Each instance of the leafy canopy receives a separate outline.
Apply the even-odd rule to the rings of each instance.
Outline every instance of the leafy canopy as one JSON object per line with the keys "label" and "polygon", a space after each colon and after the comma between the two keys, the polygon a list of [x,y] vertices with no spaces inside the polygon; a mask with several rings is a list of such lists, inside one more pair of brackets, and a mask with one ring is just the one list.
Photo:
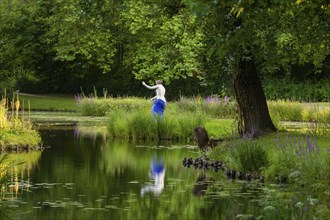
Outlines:
{"label": "leafy canopy", "polygon": [[267,73],[273,73],[282,69],[287,69],[293,64],[313,63],[318,70],[322,65],[325,59],[330,53],[330,4],[320,0],[313,1],[301,0],[294,1],[280,0],[261,1],[255,0],[244,0],[238,1],[234,0],[222,1],[194,0],[186,0],[185,2],[193,13],[197,15],[204,26],[209,49],[209,56],[216,54],[218,58],[234,58],[236,62],[243,57],[248,58],[251,56],[257,61],[262,72]]}
{"label": "leafy canopy", "polygon": [[181,9],[175,14],[169,14],[167,10],[159,4],[148,2],[130,0],[132,1],[125,1],[125,10],[122,11],[122,18],[127,28],[130,32],[132,41],[131,42],[127,58],[133,65],[133,72],[137,79],[151,79],[160,78],[167,82],[176,78],[196,75],[200,75],[201,64],[199,60],[204,47],[203,40],[204,36],[200,28],[196,27],[195,17],[189,13],[185,8]]}

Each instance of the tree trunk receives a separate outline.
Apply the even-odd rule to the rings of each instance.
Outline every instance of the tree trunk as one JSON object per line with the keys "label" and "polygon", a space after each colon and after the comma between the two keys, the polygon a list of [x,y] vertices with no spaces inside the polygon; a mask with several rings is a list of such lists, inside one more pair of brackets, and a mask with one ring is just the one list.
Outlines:
{"label": "tree trunk", "polygon": [[198,148],[202,151],[206,151],[207,148],[209,143],[209,137],[207,132],[205,128],[203,127],[197,127],[193,129],[193,134],[194,132],[195,139],[198,145]]}
{"label": "tree trunk", "polygon": [[277,130],[272,121],[270,117],[267,105],[266,99],[256,67],[253,59],[249,60],[240,60],[238,64],[238,71],[234,77],[234,86],[238,107],[239,119],[238,126],[239,134],[243,136],[256,137],[260,135],[268,132],[272,132]]}

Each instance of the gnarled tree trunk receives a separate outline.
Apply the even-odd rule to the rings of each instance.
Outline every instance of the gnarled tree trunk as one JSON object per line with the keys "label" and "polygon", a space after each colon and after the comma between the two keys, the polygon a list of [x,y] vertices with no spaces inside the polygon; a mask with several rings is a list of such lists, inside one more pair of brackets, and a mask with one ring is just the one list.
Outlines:
{"label": "gnarled tree trunk", "polygon": [[238,71],[234,77],[234,86],[238,107],[239,119],[238,130],[241,135],[246,135],[251,137],[255,137],[265,133],[275,131],[277,130],[272,121],[270,117],[265,95],[263,90],[259,76],[257,72],[255,64],[252,58],[249,60],[240,60],[238,64]]}

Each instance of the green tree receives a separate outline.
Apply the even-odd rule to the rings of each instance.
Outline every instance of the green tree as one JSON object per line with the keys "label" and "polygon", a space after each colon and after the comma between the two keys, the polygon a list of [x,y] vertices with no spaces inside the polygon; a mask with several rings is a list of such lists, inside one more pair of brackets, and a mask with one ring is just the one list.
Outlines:
{"label": "green tree", "polygon": [[[276,73],[276,71],[289,69],[291,64],[314,63],[316,74],[321,67],[326,57],[329,53],[329,5],[321,1],[266,1],[255,1],[251,0],[241,1],[211,1],[187,0],[186,2],[192,12],[200,18],[200,24],[204,27],[205,41],[208,48],[208,59],[212,60],[216,59],[225,66],[224,70],[232,75],[239,113],[239,130],[241,134],[249,133],[255,136],[267,132],[276,130],[270,118],[266,101],[260,79],[260,73],[267,74]],[[223,73],[223,70],[219,70],[219,74]]]}
{"label": "green tree", "polygon": [[106,0],[98,1],[73,0],[65,1],[58,0],[52,1],[27,1],[12,0],[0,3],[1,16],[0,14],[0,32],[2,36],[0,43],[0,66],[1,82],[8,85],[8,81],[12,81],[13,87],[19,87],[17,80],[10,80],[19,73],[22,75],[29,73],[31,77],[34,77],[46,87],[52,91],[59,91],[62,87],[75,83],[77,84],[85,79],[96,78],[104,73],[110,73],[117,61],[118,49],[120,32],[118,31],[116,18],[121,1]]}
{"label": "green tree", "polygon": [[329,47],[329,5],[321,1],[280,1],[276,0],[270,1],[256,1],[252,0],[238,1],[210,1],[186,0],[187,3],[196,14],[200,17],[206,28],[211,33],[208,37],[210,53],[220,60],[227,60],[228,68],[234,79],[234,86],[239,112],[239,130],[241,134],[250,133],[256,136],[265,132],[272,131],[276,129],[271,120],[269,115],[265,97],[259,75],[263,73],[270,74],[280,70],[288,69],[290,65],[296,63],[300,64],[309,62],[314,64],[317,71],[321,67],[326,56],[330,54]]}
{"label": "green tree", "polygon": [[200,57],[204,47],[203,40],[203,34],[200,29],[196,28],[195,16],[192,16],[183,6],[179,1],[131,1],[125,1],[124,8],[121,12],[123,22],[125,26],[129,31],[130,44],[126,48],[127,54],[125,58],[125,64],[132,65],[134,73],[137,79],[155,79],[160,78],[167,82],[181,77],[194,76],[200,76],[201,66]]}
{"label": "green tree", "polygon": [[34,11],[35,5],[34,3],[27,3],[23,1],[12,0],[10,1],[3,1],[0,5],[0,32],[1,36],[0,45],[0,90],[6,88],[10,91],[18,81],[23,81],[29,78],[33,78],[37,65],[37,60],[41,57],[38,53],[39,47],[38,39],[41,33],[38,27],[38,24],[35,20],[35,15]]}
{"label": "green tree", "polygon": [[[236,98],[238,104],[239,120],[238,129],[242,135],[248,133],[255,136],[276,130],[269,115],[268,109],[259,74],[275,74],[279,71],[289,71],[292,64],[312,63],[315,68],[315,73],[319,72],[329,51],[329,5],[320,0],[311,2],[302,0],[293,1],[279,0],[262,1],[252,0],[237,1],[185,0],[186,7],[182,7],[182,3],[167,1],[172,7],[167,7],[156,1],[127,1],[128,10],[123,13],[128,22],[131,33],[136,36],[134,51],[132,56],[136,77],[140,78],[161,77],[169,81],[174,78],[196,75],[202,76],[203,68],[207,67],[208,63],[220,63],[218,74],[229,73],[233,79]],[[175,13],[168,13],[168,8]],[[189,8],[191,15],[187,14]],[[199,22],[195,22],[196,16]]]}
{"label": "green tree", "polygon": [[52,14],[47,19],[47,23],[50,28],[44,40],[53,45],[52,49],[55,51],[55,59],[71,63],[80,62],[84,65],[96,66],[106,72],[111,71],[111,66],[114,62],[113,58],[117,51],[116,46],[116,38],[113,37],[114,15],[114,3],[112,0],[96,1],[88,1],[82,0],[78,1],[74,0],[63,1],[57,0],[53,6]]}

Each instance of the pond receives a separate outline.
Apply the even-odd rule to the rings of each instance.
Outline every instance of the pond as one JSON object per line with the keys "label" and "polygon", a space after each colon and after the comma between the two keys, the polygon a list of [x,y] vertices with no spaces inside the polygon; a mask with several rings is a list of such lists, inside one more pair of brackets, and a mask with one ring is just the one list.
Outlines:
{"label": "pond", "polygon": [[195,146],[191,145],[174,143],[141,143],[125,141],[116,141],[108,138],[106,134],[93,126],[69,126],[65,127],[54,127],[40,130],[45,146],[51,146],[41,152],[21,153],[12,156],[24,158],[25,163],[15,168],[13,177],[11,181],[5,203],[10,209],[0,210],[14,219],[79,219],[240,219],[253,219],[261,216],[265,219],[312,219],[316,216],[322,218],[329,208],[329,190],[319,189],[307,186],[292,188],[285,185],[264,185],[258,182],[235,181],[229,180],[220,172],[189,168],[182,166],[182,158],[187,157],[198,158],[200,154]]}

